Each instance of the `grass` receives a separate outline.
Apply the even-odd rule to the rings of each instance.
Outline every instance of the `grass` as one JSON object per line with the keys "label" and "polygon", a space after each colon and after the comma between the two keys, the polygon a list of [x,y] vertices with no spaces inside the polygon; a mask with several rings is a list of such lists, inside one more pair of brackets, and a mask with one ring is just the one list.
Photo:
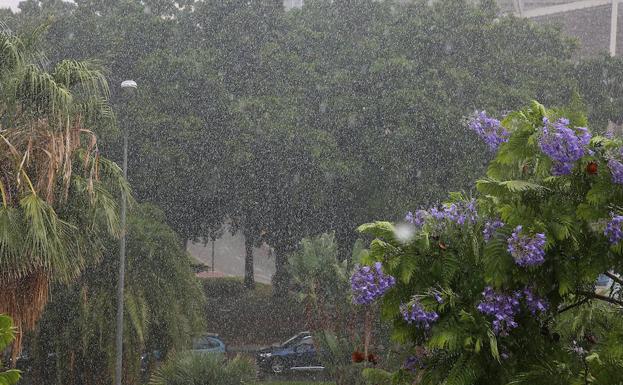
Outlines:
{"label": "grass", "polygon": [[335,385],[335,383],[333,382],[324,382],[304,381],[272,381],[268,382],[259,382],[255,384],[258,385],[309,385]]}

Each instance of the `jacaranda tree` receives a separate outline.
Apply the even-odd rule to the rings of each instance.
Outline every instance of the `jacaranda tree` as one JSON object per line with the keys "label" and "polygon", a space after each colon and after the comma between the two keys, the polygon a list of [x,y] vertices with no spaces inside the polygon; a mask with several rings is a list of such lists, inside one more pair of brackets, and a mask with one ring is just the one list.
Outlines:
{"label": "jacaranda tree", "polygon": [[[393,336],[411,352],[402,369],[390,375],[395,383],[446,384],[620,384],[623,374],[623,304],[620,291],[623,281],[617,273],[623,270],[623,142],[621,138],[592,135],[582,114],[572,109],[547,110],[536,102],[525,109],[510,113],[501,121],[488,116],[483,112],[475,114],[468,126],[496,152],[485,177],[477,182],[477,195],[451,194],[448,202],[438,206],[409,213],[402,224],[378,222],[361,226],[360,231],[375,236],[365,263],[373,267],[359,267],[351,281],[355,302],[367,307],[379,299],[384,317],[393,321]],[[595,282],[600,274],[610,277],[611,284],[606,290],[596,290]]]}

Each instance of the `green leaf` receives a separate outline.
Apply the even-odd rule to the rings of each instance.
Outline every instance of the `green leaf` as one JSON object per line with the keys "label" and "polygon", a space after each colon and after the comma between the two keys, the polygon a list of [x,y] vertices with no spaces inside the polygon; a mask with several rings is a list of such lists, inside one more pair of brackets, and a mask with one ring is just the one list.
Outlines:
{"label": "green leaf", "polygon": [[21,375],[21,371],[15,369],[11,369],[4,372],[0,372],[0,385],[12,385],[17,384],[17,383],[20,379]]}
{"label": "green leaf", "polygon": [[501,361],[499,352],[498,348],[497,339],[495,335],[492,330],[487,330],[487,334],[489,338],[489,343],[492,356],[499,362]]}
{"label": "green leaf", "polygon": [[374,235],[375,237],[384,238],[388,240],[394,239],[395,229],[393,224],[389,222],[385,221],[376,221],[378,222],[364,224],[358,227],[357,231],[361,233]]}
{"label": "green leaf", "polygon": [[14,337],[14,330],[12,320],[9,316],[0,314],[0,351],[2,351],[13,341]]}
{"label": "green leaf", "polygon": [[427,344],[429,348],[434,349],[446,349],[452,351],[458,349],[460,345],[458,331],[454,330],[447,329],[445,330],[436,331],[430,338]]}

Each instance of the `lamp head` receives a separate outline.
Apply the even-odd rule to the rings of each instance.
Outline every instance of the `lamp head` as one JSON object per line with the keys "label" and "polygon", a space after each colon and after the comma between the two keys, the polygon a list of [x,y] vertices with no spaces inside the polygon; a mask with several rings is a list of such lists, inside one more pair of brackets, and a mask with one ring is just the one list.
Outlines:
{"label": "lamp head", "polygon": [[132,94],[137,88],[137,84],[135,81],[131,80],[126,80],[121,83],[121,87],[124,93],[127,94]]}

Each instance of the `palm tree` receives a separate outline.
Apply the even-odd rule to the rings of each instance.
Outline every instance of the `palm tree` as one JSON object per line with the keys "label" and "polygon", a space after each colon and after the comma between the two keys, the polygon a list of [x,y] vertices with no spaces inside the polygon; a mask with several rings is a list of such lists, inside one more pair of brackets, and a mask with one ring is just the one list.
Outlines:
{"label": "palm tree", "polygon": [[114,125],[114,116],[108,104],[108,87],[104,76],[92,63],[64,60],[48,71],[46,59],[36,48],[37,31],[31,36],[20,38],[5,30],[0,36],[0,313],[9,314],[15,321],[17,332],[14,354],[18,354],[22,332],[33,328],[47,301],[50,282],[68,282],[78,276],[89,259],[98,258],[102,251],[102,235],[120,232],[115,195],[122,189],[129,190],[117,165],[99,155],[96,136],[89,128],[103,124]]}

